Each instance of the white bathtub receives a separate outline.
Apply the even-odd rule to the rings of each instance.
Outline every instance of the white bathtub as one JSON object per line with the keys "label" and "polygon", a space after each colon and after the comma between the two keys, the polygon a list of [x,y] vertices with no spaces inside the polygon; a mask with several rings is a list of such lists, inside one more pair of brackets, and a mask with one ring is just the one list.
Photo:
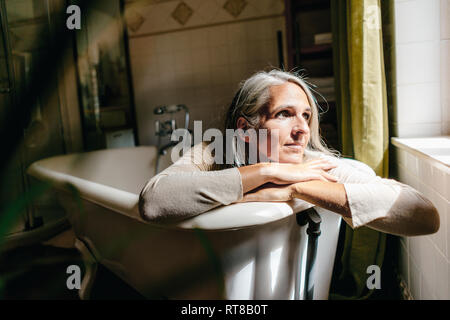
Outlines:
{"label": "white bathtub", "polygon": [[[78,246],[85,255],[88,251],[95,261],[105,266],[147,298],[192,299],[291,299],[304,297],[304,280],[306,236],[305,227],[300,227],[296,222],[295,214],[311,206],[301,200],[290,203],[241,203],[219,208],[176,224],[152,224],[142,220],[138,211],[138,196],[146,181],[154,175],[156,149],[152,147],[134,147],[136,148],[114,149],[59,156],[41,160],[30,166],[28,173],[38,179],[52,182],[62,205],[66,210],[78,240]],[[332,273],[341,219],[338,215],[316,207],[323,220],[318,245],[314,286],[314,299],[327,299]],[[88,278],[83,283],[85,298],[93,276],[88,267]],[[76,187],[76,193],[70,185]]]}

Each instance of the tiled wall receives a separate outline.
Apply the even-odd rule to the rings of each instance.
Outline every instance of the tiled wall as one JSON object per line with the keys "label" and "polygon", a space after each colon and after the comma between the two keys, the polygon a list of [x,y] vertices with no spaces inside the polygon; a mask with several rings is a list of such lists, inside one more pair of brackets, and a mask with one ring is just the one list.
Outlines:
{"label": "tiled wall", "polygon": [[[396,65],[397,112],[392,119],[394,131],[391,135],[404,138],[446,135],[450,134],[450,103],[450,0],[395,0],[396,37]],[[396,151],[398,179],[421,192],[434,203],[439,212],[441,223],[439,231],[434,235],[401,238],[400,257],[400,272],[414,299],[450,299],[450,216],[450,169],[410,151],[394,147]]]}
{"label": "tiled wall", "polygon": [[396,66],[397,112],[392,119],[394,131],[393,135],[399,137],[434,136],[444,134],[450,134],[449,127],[450,118],[449,101],[450,48],[449,44],[450,34],[449,24],[450,14],[450,0],[395,0],[396,40]]}
{"label": "tiled wall", "polygon": [[440,36],[441,42],[441,98],[442,112],[443,126],[442,133],[445,135],[450,135],[450,0],[440,0],[441,24]]}
{"label": "tiled wall", "polygon": [[[192,126],[193,120],[203,120],[203,129],[210,127],[221,127],[226,110],[240,81],[255,72],[269,66],[278,67],[277,30],[284,32],[285,24],[283,14],[284,9],[283,2],[279,0],[226,0],[186,0],[184,1],[152,1],[137,10],[132,1],[126,10],[128,17],[130,53],[140,143],[145,145],[157,143],[154,133],[154,121],[153,108],[160,105],[175,104],[185,104],[190,109]],[[180,5],[184,8],[179,11]]]}
{"label": "tiled wall", "polygon": [[450,169],[443,165],[406,150],[395,147],[398,160],[398,180],[411,186],[424,194],[435,206],[439,212],[440,218],[440,228],[438,232],[432,235],[411,237],[402,237],[400,243],[399,269],[401,276],[406,283],[414,299],[450,299],[450,213]]}

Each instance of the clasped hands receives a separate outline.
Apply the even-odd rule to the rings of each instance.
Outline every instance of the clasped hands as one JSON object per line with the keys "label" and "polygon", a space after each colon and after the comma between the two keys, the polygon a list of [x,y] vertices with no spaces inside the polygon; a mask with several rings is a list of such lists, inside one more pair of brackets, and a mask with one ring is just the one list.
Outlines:
{"label": "clasped hands", "polygon": [[237,202],[270,201],[289,201],[295,198],[299,198],[299,194],[303,183],[310,181],[319,181],[337,183],[337,178],[327,172],[337,166],[324,159],[318,159],[299,164],[289,163],[261,163],[240,168],[244,189],[244,197]]}

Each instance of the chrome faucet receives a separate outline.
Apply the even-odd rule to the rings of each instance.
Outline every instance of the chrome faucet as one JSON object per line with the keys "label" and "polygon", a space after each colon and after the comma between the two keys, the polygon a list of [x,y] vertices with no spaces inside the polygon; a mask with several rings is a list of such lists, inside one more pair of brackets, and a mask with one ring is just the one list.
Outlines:
{"label": "chrome faucet", "polygon": [[[159,172],[158,168],[159,164],[159,157],[167,154],[167,150],[178,144],[178,141],[171,141],[165,145],[161,146],[161,137],[168,137],[170,138],[172,134],[177,128],[175,118],[174,120],[172,115],[172,119],[164,121],[155,120],[155,133],[158,138],[157,148],[158,152],[156,164],[156,172]],[[184,110],[185,114],[185,120],[184,129],[188,130],[189,122],[189,111],[187,107],[181,103],[177,105],[159,106],[154,109],[154,114],[157,115],[170,114],[174,114],[180,111]]]}
{"label": "chrome faucet", "polygon": [[[154,108],[154,115],[162,115],[167,113],[172,114],[176,113],[182,110],[186,111],[185,112],[185,123],[184,128],[188,130],[189,122],[189,111],[187,107],[181,103],[177,105],[161,106]],[[161,123],[157,120],[155,124],[156,135],[163,136],[171,134],[176,128],[176,124],[174,118]]]}

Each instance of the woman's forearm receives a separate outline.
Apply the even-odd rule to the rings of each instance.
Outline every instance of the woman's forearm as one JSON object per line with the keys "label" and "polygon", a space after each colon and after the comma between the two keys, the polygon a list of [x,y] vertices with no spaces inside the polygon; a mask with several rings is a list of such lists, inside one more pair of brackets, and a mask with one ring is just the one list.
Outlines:
{"label": "woman's forearm", "polygon": [[293,196],[334,212],[338,213],[345,217],[351,217],[351,213],[344,185],[339,183],[329,182],[316,180],[312,181],[302,182],[293,185]]}
{"label": "woman's forearm", "polygon": [[[343,184],[337,183],[318,181],[309,181],[292,185],[293,189],[293,196],[329,210],[340,214],[346,218],[356,219],[355,215],[360,217],[362,213],[373,218],[363,225],[383,232],[398,235],[411,236],[429,234],[435,233],[439,229],[440,221],[438,212],[431,202],[422,197],[418,192],[413,189],[406,186],[402,188],[397,192],[390,190],[387,192],[395,194],[395,199],[392,204],[389,200],[389,209],[384,209],[383,198],[373,191],[377,186],[370,186],[372,191],[366,195],[376,199],[377,203],[366,206],[366,212],[361,212],[361,208],[352,213],[349,202],[349,196]],[[361,201],[368,202],[372,200],[365,196]],[[357,188],[362,189],[367,187],[361,183]],[[362,206],[357,199],[356,207],[360,208]],[[378,185],[379,190],[383,187],[387,188],[389,186]],[[381,217],[373,219],[376,215]]]}
{"label": "woman's forearm", "polygon": [[240,167],[238,169],[240,173],[241,177],[243,192],[244,194],[266,183],[270,182],[270,176],[267,169],[267,165],[264,163],[259,163]]}
{"label": "woman's forearm", "polygon": [[324,160],[315,160],[300,164],[272,163],[257,163],[257,164],[240,167],[238,169],[241,175],[244,194],[258,187],[267,183],[274,183],[280,185],[285,185],[295,183],[302,181],[307,181],[316,180],[337,182],[337,179],[326,172],[337,166]]}

